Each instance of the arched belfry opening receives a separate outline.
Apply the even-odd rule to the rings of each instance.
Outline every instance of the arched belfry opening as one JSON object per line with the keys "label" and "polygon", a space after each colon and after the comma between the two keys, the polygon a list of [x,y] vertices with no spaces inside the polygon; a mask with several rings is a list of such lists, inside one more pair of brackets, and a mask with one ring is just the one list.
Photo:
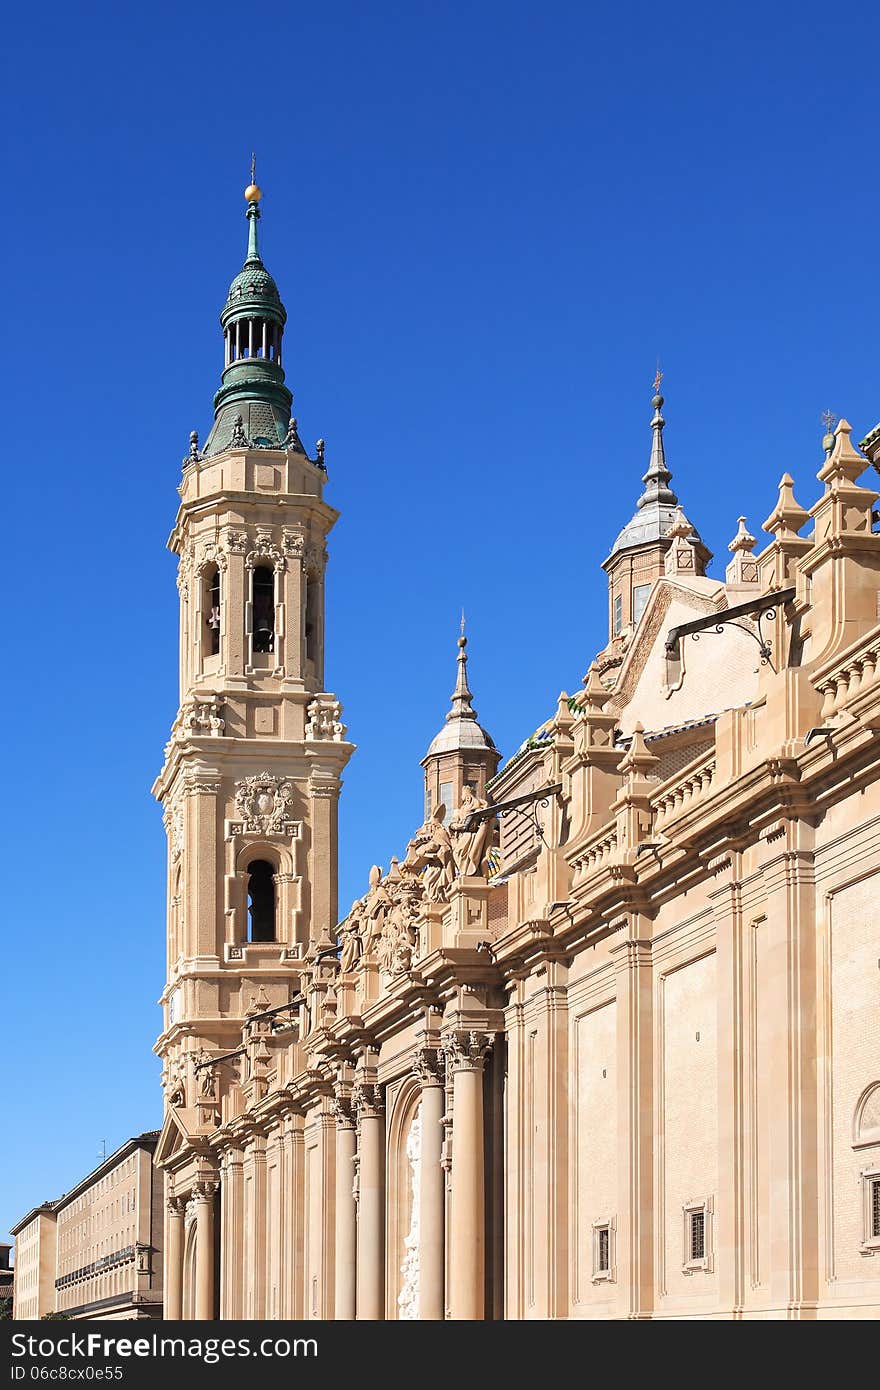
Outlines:
{"label": "arched belfry opening", "polygon": [[249,941],[254,942],[272,942],[276,940],[276,900],[274,866],[266,860],[259,859],[251,862],[248,872],[248,899]]}
{"label": "arched belfry opening", "polygon": [[220,650],[220,624],[221,584],[219,567],[214,565],[209,568],[205,577],[205,642],[207,655],[217,655]]}
{"label": "arched belfry opening", "polygon": [[275,634],[274,629],[275,618],[274,599],[274,575],[272,569],[267,566],[256,566],[253,571],[252,591],[253,595],[253,650],[259,653],[269,653],[273,651]]}

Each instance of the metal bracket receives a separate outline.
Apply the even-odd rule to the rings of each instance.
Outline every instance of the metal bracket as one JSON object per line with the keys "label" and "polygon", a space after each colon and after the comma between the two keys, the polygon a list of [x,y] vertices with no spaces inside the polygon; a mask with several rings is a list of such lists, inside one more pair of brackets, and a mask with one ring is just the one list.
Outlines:
{"label": "metal bracket", "polygon": [[505,802],[492,804],[483,809],[472,812],[462,826],[462,830],[467,831],[474,829],[476,825],[495,816],[502,818],[509,814],[520,814],[531,825],[544,844],[547,844],[537,813],[538,806],[547,808],[551,797],[559,794],[562,789],[562,783],[557,783],[517,797]]}
{"label": "metal bracket", "polygon": [[[697,642],[703,633],[721,634],[725,626],[735,627],[749,635],[758,645],[762,664],[772,664],[772,642],[762,629],[763,620],[773,621],[779,608],[788,604],[795,596],[796,590],[792,587],[774,592],[693,621],[673,627],[668,634],[665,645],[667,655],[674,656],[678,653],[681,638],[688,635]],[[737,621],[739,617],[753,616],[757,627],[757,632]]]}

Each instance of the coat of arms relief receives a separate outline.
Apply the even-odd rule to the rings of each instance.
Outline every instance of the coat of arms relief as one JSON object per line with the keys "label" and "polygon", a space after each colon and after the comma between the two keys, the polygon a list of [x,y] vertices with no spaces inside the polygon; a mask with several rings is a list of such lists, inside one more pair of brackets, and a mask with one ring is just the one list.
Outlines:
{"label": "coat of arms relief", "polygon": [[235,794],[236,811],[241,820],[230,827],[233,834],[272,832],[293,835],[297,833],[297,827],[292,815],[295,788],[289,779],[277,777],[266,771],[236,783]]}

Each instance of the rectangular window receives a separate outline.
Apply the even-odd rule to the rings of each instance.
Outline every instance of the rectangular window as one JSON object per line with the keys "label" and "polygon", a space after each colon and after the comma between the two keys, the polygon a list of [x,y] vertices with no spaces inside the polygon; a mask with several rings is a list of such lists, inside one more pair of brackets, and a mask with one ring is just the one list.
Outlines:
{"label": "rectangular window", "polygon": [[440,788],[440,802],[445,806],[445,812],[444,823],[448,823],[453,810],[453,783],[441,783]]}
{"label": "rectangular window", "polygon": [[687,1203],[683,1210],[683,1259],[682,1266],[684,1274],[693,1274],[699,1272],[712,1272],[714,1266],[712,1246],[712,1238],[714,1205],[712,1196],[702,1200],[695,1200]]}
{"label": "rectangular window", "polygon": [[618,594],[614,600],[614,610],[613,635],[620,635],[622,628],[622,595]]}
{"label": "rectangular window", "polygon": [[592,1233],[592,1283],[613,1282],[615,1278],[614,1262],[615,1256],[615,1217],[593,1222]]}
{"label": "rectangular window", "polygon": [[639,622],[645,610],[651,590],[651,584],[642,584],[634,587],[633,592],[633,626],[635,627]]}
{"label": "rectangular window", "polygon": [[705,1214],[703,1210],[691,1213],[690,1222],[690,1261],[702,1261],[705,1257]]}
{"label": "rectangular window", "polygon": [[864,1235],[861,1247],[862,1254],[875,1254],[880,1252],[880,1173],[876,1166],[862,1173],[864,1211],[863,1229]]}

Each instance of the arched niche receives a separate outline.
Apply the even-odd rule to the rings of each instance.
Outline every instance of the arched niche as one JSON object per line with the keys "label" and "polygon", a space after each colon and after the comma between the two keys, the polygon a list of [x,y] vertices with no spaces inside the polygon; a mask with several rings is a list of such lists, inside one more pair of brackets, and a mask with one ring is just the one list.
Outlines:
{"label": "arched niche", "polygon": [[388,1128],[387,1147],[387,1305],[389,1318],[407,1320],[418,1317],[418,1269],[419,1261],[418,1232],[419,1222],[418,1189],[421,1161],[420,1157],[421,1085],[417,1078],[411,1077],[402,1082],[395,1097]]}
{"label": "arched niche", "polygon": [[880,1081],[874,1081],[863,1090],[856,1104],[853,1120],[853,1146],[859,1148],[869,1147],[875,1145],[880,1146]]}

